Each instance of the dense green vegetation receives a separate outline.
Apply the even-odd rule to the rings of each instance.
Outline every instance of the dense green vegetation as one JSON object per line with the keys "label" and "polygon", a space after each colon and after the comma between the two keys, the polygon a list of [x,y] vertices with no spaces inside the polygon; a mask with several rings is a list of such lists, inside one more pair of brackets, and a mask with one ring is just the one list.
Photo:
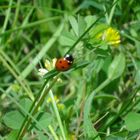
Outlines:
{"label": "dense green vegetation", "polygon": [[[140,47],[140,1],[130,0],[59,0],[0,0],[0,140],[92,140],[140,140]],[[67,71],[58,71],[55,67],[56,59],[64,58],[66,54],[70,54],[74,57],[74,62]]]}

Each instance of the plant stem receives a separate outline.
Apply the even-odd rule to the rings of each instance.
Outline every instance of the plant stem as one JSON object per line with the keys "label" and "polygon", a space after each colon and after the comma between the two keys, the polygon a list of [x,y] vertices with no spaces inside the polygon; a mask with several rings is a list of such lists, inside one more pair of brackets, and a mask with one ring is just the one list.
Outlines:
{"label": "plant stem", "polygon": [[25,29],[36,26],[49,21],[61,19],[60,18],[59,16],[55,17],[52,17],[45,19],[37,21],[27,24],[24,26],[17,27],[13,29],[11,29],[5,32],[0,33],[0,37],[6,34],[8,34],[16,31]]}
{"label": "plant stem", "polygon": [[0,49],[0,55],[1,53],[0,58],[1,62],[2,61],[5,66],[15,78],[21,86],[25,91],[30,98],[30,99],[34,100],[34,96],[33,95],[28,89],[28,87],[27,89],[25,85],[23,81],[22,83],[22,81],[16,73],[11,67],[5,60],[2,56],[1,51]]}
{"label": "plant stem", "polygon": [[96,21],[91,24],[87,29],[77,40],[71,47],[67,52],[65,55],[69,53],[70,53],[70,52],[80,41],[91,29],[101,18],[103,16],[101,16],[97,19],[96,20]]}
{"label": "plant stem", "polygon": [[[18,77],[22,79],[26,78],[33,69],[35,66],[41,59],[46,53],[48,50],[54,43],[57,39],[59,35],[60,35],[64,25],[64,23],[61,23],[59,27],[58,26],[58,30],[54,33],[52,37],[42,48],[38,54],[32,61],[32,63],[31,63],[22,71],[20,76]],[[5,92],[8,94],[11,90],[12,88],[12,86],[9,86]]]}
{"label": "plant stem", "polygon": [[[85,132],[88,136],[89,137],[93,137],[91,138],[96,137],[98,136],[98,134],[92,124],[92,122],[89,116],[90,115],[91,105],[93,98],[95,95],[96,94],[109,84],[111,81],[109,78],[107,79],[99,86],[90,94],[86,101],[84,109],[84,124]],[[89,129],[89,128],[93,130],[92,131],[90,130]],[[88,123],[88,128],[87,126]],[[99,138],[100,140],[100,137]]]}
{"label": "plant stem", "polygon": [[110,26],[113,16],[113,15],[115,11],[116,5],[118,1],[119,0],[114,0],[113,2],[113,6],[112,6],[110,14],[108,18],[108,21],[107,21]]}
{"label": "plant stem", "polygon": [[56,40],[61,33],[62,29],[63,29],[64,23],[60,23],[62,24],[58,27],[58,29],[53,36],[45,45],[38,54],[32,61],[33,62],[29,64],[26,68],[21,74],[21,76],[23,79],[31,72],[34,67],[41,59],[46,53]]}
{"label": "plant stem", "polygon": [[[101,16],[94,21],[87,29],[77,40],[65,54],[65,55],[69,53],[70,53],[70,52],[80,41],[92,28],[103,16],[102,14]],[[116,4],[118,0],[114,0],[112,7],[113,7],[109,18],[109,22],[111,22],[112,17],[116,6]],[[108,12],[106,11],[103,13],[105,14]]]}
{"label": "plant stem", "polygon": [[[89,107],[93,99],[93,98],[97,92],[98,93],[100,91],[110,83],[112,81],[110,79],[106,79],[103,83],[94,90],[89,96],[86,102],[85,108],[87,111],[87,109],[88,109],[88,114],[89,112],[90,114],[90,107]],[[87,105],[89,106],[87,107],[89,108],[87,108],[86,109]]]}
{"label": "plant stem", "polygon": [[[56,76],[51,83],[49,87],[47,85],[48,80],[47,82],[46,80],[42,88],[42,93],[40,95],[38,94],[40,96],[37,96],[31,108],[30,109],[31,115],[34,116],[38,111],[38,109],[42,104],[44,100],[48,93],[51,89],[57,80],[58,78],[58,76]],[[32,118],[28,116],[25,118],[25,120],[19,132],[17,139],[20,140],[21,140],[21,139],[24,135],[30,124],[32,120]]]}
{"label": "plant stem", "polygon": [[53,129],[51,125],[48,126],[48,127],[50,130],[55,140],[59,140],[58,136],[56,134]]}
{"label": "plant stem", "polygon": [[52,100],[52,104],[56,115],[56,117],[58,121],[60,129],[62,134],[63,140],[67,140],[65,135],[64,130],[62,123],[62,121],[60,117],[60,115],[56,104],[52,91],[51,93],[51,90],[49,94]]}
{"label": "plant stem", "polygon": [[[31,115],[19,102],[15,99],[14,95],[9,95],[11,94],[4,93],[8,95],[6,96],[14,103],[18,106],[18,108],[22,110],[25,116],[26,115],[27,115],[31,117],[32,119],[39,127],[41,129],[46,133],[48,132],[46,131],[44,126],[43,126],[32,116]],[[4,92],[5,91],[1,88],[0,87],[0,91]]]}
{"label": "plant stem", "polygon": [[[13,2],[13,0],[10,0],[8,7],[8,8],[5,19],[3,27],[1,31],[1,35],[2,34],[5,32],[8,22],[8,20],[10,16],[11,7]],[[2,40],[0,37],[0,45]]]}
{"label": "plant stem", "polygon": [[17,22],[20,8],[21,0],[18,0],[17,2],[16,9],[15,16],[12,27],[14,28],[16,26],[16,22]]}

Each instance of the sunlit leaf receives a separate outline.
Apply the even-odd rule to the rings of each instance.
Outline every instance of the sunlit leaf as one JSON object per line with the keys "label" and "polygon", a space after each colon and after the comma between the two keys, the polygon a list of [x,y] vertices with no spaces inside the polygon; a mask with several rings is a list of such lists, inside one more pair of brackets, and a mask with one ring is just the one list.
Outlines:
{"label": "sunlit leaf", "polygon": [[76,37],[70,32],[63,32],[59,39],[60,44],[64,46],[72,46],[75,42],[77,38],[78,37]]}
{"label": "sunlit leaf", "polygon": [[78,30],[78,23],[75,17],[71,16],[69,18],[70,23],[75,34],[77,37],[79,35]]}
{"label": "sunlit leaf", "polygon": [[20,129],[21,126],[24,120],[24,118],[22,114],[20,112],[16,111],[11,111],[7,113],[6,113],[4,117],[3,118],[5,124],[9,127],[13,129]]}
{"label": "sunlit leaf", "polygon": [[20,103],[23,108],[27,111],[29,111],[30,107],[32,103],[32,101],[31,100],[27,98],[24,98],[20,100]]}
{"label": "sunlit leaf", "polygon": [[86,23],[83,17],[82,16],[78,16],[78,35],[81,36],[85,30],[87,25],[86,24]]}
{"label": "sunlit leaf", "polygon": [[90,109],[92,98],[88,98],[85,105],[84,112],[84,130],[85,136],[86,138],[91,139],[95,138],[95,140],[101,140],[98,134],[98,133],[94,127],[92,122],[91,121],[90,117],[89,116]]}
{"label": "sunlit leaf", "polygon": [[138,70],[137,72],[136,70],[135,80],[138,86],[140,86],[140,70]]}
{"label": "sunlit leaf", "polygon": [[126,126],[126,128],[130,131],[135,131],[139,129],[140,129],[140,113],[130,112],[130,114],[129,112],[125,118],[124,118]]}
{"label": "sunlit leaf", "polygon": [[15,140],[15,139],[18,135],[19,131],[17,130],[13,130],[13,132],[12,130],[8,136],[7,135],[7,140]]}
{"label": "sunlit leaf", "polygon": [[[41,112],[37,118],[38,121],[40,125],[44,127],[44,128],[48,128],[48,125],[50,125],[53,119],[51,114],[43,112],[42,113]],[[38,129],[39,127],[37,123]]]}
{"label": "sunlit leaf", "polygon": [[108,74],[108,78],[111,80],[113,80],[121,76],[125,68],[125,57],[123,53],[118,54],[120,55],[115,56],[115,57],[110,66],[109,67]]}

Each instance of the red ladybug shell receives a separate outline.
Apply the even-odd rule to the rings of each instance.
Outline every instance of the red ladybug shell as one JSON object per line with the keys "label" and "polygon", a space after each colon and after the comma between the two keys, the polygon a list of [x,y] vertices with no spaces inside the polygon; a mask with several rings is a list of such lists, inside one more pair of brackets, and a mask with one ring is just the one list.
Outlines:
{"label": "red ladybug shell", "polygon": [[61,58],[57,60],[55,64],[56,69],[59,71],[68,71],[66,70],[70,69],[72,62],[69,61],[64,58]]}

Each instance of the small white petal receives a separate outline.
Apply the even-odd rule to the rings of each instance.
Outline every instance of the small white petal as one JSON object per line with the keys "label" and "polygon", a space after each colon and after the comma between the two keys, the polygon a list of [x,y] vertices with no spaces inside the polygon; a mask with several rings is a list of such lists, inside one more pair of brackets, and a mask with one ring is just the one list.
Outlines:
{"label": "small white petal", "polygon": [[42,78],[48,71],[49,70],[42,68],[41,68],[37,71],[39,71],[38,73]]}

